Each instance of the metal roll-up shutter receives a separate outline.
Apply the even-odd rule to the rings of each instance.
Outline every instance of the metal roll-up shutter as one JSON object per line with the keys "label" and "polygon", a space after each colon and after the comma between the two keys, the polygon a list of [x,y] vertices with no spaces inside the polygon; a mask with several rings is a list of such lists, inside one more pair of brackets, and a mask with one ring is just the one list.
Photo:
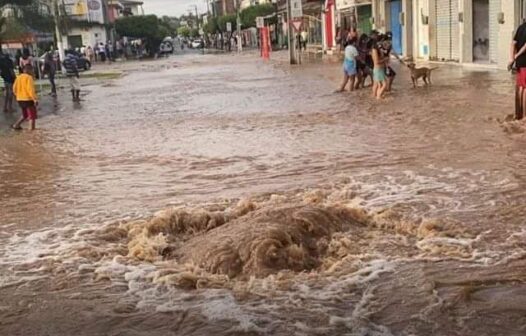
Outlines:
{"label": "metal roll-up shutter", "polygon": [[436,55],[437,59],[442,60],[448,60],[450,57],[450,49],[451,43],[450,39],[451,35],[451,28],[450,5],[450,0],[436,0],[435,4],[436,6],[436,49]]}
{"label": "metal roll-up shutter", "polygon": [[436,28],[436,58],[440,60],[458,60],[460,53],[459,39],[458,8],[458,0],[435,0]]}
{"label": "metal roll-up shutter", "polygon": [[460,58],[460,48],[459,25],[458,17],[459,13],[459,0],[450,0],[450,22],[451,44],[450,48],[451,48],[450,60],[458,61]]}
{"label": "metal roll-up shutter", "polygon": [[501,0],[490,0],[489,3],[489,59],[491,63],[498,63],[498,34],[499,28],[498,17],[498,13],[501,12]]}

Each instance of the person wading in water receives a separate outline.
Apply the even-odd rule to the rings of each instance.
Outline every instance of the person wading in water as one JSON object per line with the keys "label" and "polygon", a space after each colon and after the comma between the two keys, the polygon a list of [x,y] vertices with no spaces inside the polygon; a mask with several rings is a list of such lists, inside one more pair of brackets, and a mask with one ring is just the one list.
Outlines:
{"label": "person wading in water", "polygon": [[518,28],[512,41],[510,53],[510,62],[508,67],[510,71],[514,64],[517,70],[516,81],[516,89],[515,118],[519,120],[523,119],[526,112],[526,20]]}

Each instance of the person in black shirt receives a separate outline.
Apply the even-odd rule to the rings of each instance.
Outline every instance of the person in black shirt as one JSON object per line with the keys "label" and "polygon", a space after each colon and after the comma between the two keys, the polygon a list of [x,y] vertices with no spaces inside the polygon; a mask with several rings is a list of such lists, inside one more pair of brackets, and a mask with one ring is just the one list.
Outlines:
{"label": "person in black shirt", "polygon": [[510,53],[510,62],[508,68],[511,68],[514,63],[517,70],[516,87],[516,101],[515,116],[517,120],[521,120],[524,116],[526,112],[526,23],[522,23],[518,28],[512,41]]}
{"label": "person in black shirt", "polygon": [[14,71],[14,63],[7,54],[4,54],[0,49],[0,75],[4,81],[5,89],[4,112],[13,112],[13,84],[16,78],[16,75]]}

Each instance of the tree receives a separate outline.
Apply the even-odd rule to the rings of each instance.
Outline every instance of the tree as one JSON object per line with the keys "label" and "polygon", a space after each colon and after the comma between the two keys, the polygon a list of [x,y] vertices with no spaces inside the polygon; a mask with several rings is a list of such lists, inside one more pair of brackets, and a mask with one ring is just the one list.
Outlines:
{"label": "tree", "polygon": [[115,29],[120,36],[125,36],[140,39],[138,38],[145,39],[151,56],[154,55],[163,39],[169,34],[166,28],[161,25],[159,19],[154,15],[147,15],[145,16],[131,16],[119,18],[115,24]]}
{"label": "tree", "polygon": [[180,25],[179,23],[179,19],[174,17],[164,16],[160,19],[161,21],[161,25],[165,27],[170,31],[170,35],[176,35],[177,29],[178,29]]}
{"label": "tree", "polygon": [[[242,27],[246,28],[255,27],[256,25],[256,17],[263,17],[275,14],[276,10],[273,4],[269,3],[261,4],[248,7],[241,11],[240,15]],[[277,23],[277,17],[275,16],[269,19],[269,23],[273,24]]]}
{"label": "tree", "polygon": [[223,32],[227,32],[227,23],[231,23],[232,32],[235,28],[237,23],[237,16],[234,14],[231,15],[225,15],[218,18],[218,26],[220,31]]}
{"label": "tree", "polygon": [[218,21],[216,17],[213,17],[209,18],[207,23],[203,26],[203,31],[208,34],[216,34],[218,31],[219,30],[218,25]]}
{"label": "tree", "polygon": [[178,35],[186,38],[190,37],[190,29],[188,27],[184,26],[178,28],[177,33]]}
{"label": "tree", "polygon": [[[237,16],[234,14],[230,15],[228,15],[222,16],[218,18],[218,29],[220,33],[223,38],[221,40],[221,49],[223,49],[223,46],[225,40],[229,51],[231,51],[231,45],[230,40],[233,35],[233,34],[236,29],[237,20]],[[230,23],[231,28],[231,32],[227,32],[227,23]]]}
{"label": "tree", "polygon": [[199,30],[197,28],[193,28],[192,30],[191,28],[190,35],[192,38],[196,38],[199,37],[200,33],[199,35]]}
{"label": "tree", "polygon": [[8,5],[24,6],[29,5],[34,1],[32,0],[0,0],[0,8],[5,6]]}
{"label": "tree", "polygon": [[32,31],[49,32],[53,32],[53,21],[51,17],[42,14],[39,8],[39,4],[34,0],[0,0],[0,9],[7,5],[11,6],[15,13],[15,15],[11,17],[0,17],[0,39],[17,39],[26,34]]}

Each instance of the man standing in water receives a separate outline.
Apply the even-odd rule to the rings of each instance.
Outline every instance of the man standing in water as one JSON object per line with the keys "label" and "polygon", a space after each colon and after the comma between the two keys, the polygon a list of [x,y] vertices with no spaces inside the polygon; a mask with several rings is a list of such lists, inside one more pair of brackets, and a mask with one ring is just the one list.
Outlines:
{"label": "man standing in water", "polygon": [[14,71],[14,63],[7,54],[3,54],[2,50],[0,48],[0,76],[4,82],[5,93],[4,108],[4,112],[13,112],[13,85],[16,78],[16,75]]}
{"label": "man standing in water", "polygon": [[510,59],[509,68],[511,68],[514,63],[517,70],[516,87],[515,118],[518,120],[522,120],[526,111],[526,22],[523,22],[518,28],[512,41],[510,53]]}
{"label": "man standing in water", "polygon": [[66,71],[66,75],[68,78],[70,83],[72,96],[72,100],[75,102],[80,102],[80,90],[79,73],[76,58],[69,49],[66,53],[66,57],[63,63],[64,67]]}
{"label": "man standing in water", "polygon": [[51,95],[56,98],[56,88],[55,81],[56,69],[56,65],[54,57],[54,49],[52,44],[49,49],[46,53],[44,57],[43,73],[48,76],[49,81],[51,85]]}

